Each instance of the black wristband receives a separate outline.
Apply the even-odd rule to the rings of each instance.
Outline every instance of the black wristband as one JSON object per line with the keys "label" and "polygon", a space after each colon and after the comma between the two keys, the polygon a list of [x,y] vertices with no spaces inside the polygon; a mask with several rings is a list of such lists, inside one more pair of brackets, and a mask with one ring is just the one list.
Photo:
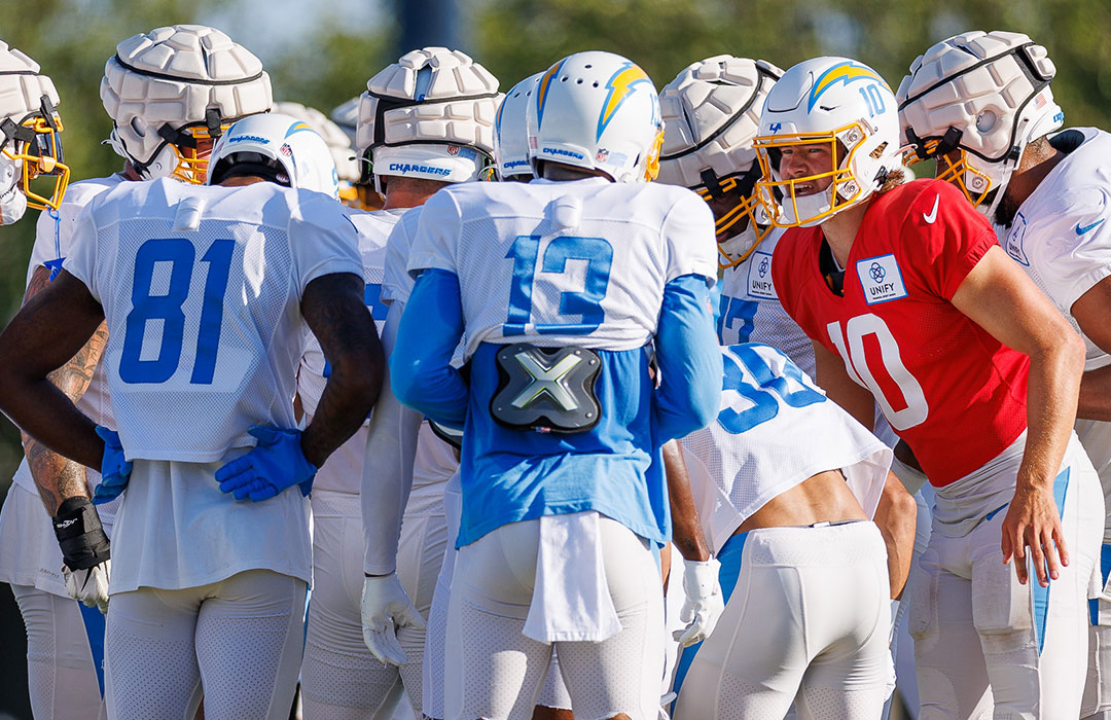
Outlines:
{"label": "black wristband", "polygon": [[88,569],[110,559],[110,545],[95,507],[87,498],[73,497],[63,501],[56,516],[51,520],[61,549],[65,565],[72,571]]}

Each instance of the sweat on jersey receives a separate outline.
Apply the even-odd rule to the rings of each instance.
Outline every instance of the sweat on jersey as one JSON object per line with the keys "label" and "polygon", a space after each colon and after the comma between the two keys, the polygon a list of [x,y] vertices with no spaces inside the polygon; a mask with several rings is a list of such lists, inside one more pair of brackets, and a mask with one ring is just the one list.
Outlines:
{"label": "sweat on jersey", "polygon": [[868,518],[873,516],[883,490],[892,456],[891,450],[832,400],[780,350],[763,344],[749,343],[720,348],[724,370],[719,414],[712,424],[683,438],[681,443],[690,473],[690,479],[704,533],[715,553],[750,516],[771,500],[821,472],[839,468]]}
{"label": "sweat on jersey", "polygon": [[960,191],[942,180],[916,180],[873,198],[850,250],[844,281],[844,297],[833,294],[820,271],[819,254],[823,239],[821,227],[788,229],[775,250],[774,278],[783,306],[810,337],[844,360],[849,377],[872,392],[893,429],[908,443],[932,484],[943,486],[965,476],[1001,453],[1026,429],[1026,396],[1029,358],[1009,348],[952,305],[951,299],[970,271],[997,242],[989,222],[971,207]]}
{"label": "sweat on jersey", "polygon": [[[465,545],[504,524],[547,515],[595,510],[615,519],[643,537],[663,543],[671,533],[659,448],[665,441],[706,425],[718,408],[721,368],[707,291],[717,274],[712,215],[703,200],[686,189],[659,185],[616,184],[600,178],[572,182],[492,183],[460,184],[443,189],[424,205],[408,264],[409,272],[420,275],[407,305],[391,361],[393,389],[399,399],[441,423],[466,426],[462,456],[463,519],[457,546]],[[602,410],[599,424],[586,433],[562,434],[512,430],[494,423],[488,406],[498,387],[497,348],[520,341],[547,347],[579,346],[597,351],[603,363],[595,388]],[[469,365],[469,387],[449,362],[461,335]],[[647,346],[654,343],[661,382],[657,389],[649,377]]]}

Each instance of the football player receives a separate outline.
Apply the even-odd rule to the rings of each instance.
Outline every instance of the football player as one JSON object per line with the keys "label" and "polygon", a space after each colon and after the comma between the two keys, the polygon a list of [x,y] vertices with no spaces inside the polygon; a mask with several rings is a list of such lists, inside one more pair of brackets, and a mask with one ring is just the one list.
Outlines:
{"label": "football player", "polygon": [[[877,718],[893,678],[887,644],[889,620],[888,598],[899,595],[909,567],[905,564],[890,576],[883,535],[871,520],[889,477],[890,449],[823,394],[781,351],[757,343],[722,348],[724,377],[719,416],[711,426],[683,438],[682,444],[712,546],[721,564],[722,586],[729,598],[725,613],[706,642],[684,652],[684,659],[697,652],[679,692],[676,720],[708,720],[738,717],[782,717],[796,698],[799,718]],[[799,445],[800,435],[814,441]]]}
{"label": "football player", "polygon": [[[567,56],[544,73],[528,106],[530,159],[538,179],[530,183],[480,183],[446,187],[424,205],[407,268],[419,274],[402,319],[390,363],[393,390],[400,400],[448,427],[465,427],[461,467],[462,515],[447,634],[445,710],[448,718],[530,718],[555,645],[576,716],[655,718],[659,711],[663,608],[654,550],[671,536],[659,447],[708,423],[718,408],[721,369],[708,294],[716,278],[712,215],[696,195],[683,189],[641,182],[656,176],[663,129],[656,92],[644,71],[625,58],[600,51]],[[468,383],[450,361],[460,338],[464,338]],[[649,366],[658,367],[656,386]]]}
{"label": "football player", "polygon": [[[284,718],[288,714],[300,662],[305,592],[311,573],[307,494],[317,467],[360,425],[378,393],[383,361],[376,331],[363,303],[363,285],[354,229],[341,206],[325,194],[297,188],[295,155],[310,153],[332,173],[328,150],[320,138],[288,117],[282,133],[292,152],[269,157],[224,140],[215,147],[206,188],[164,178],[150,183],[124,183],[96,197],[77,220],[65,271],[17,314],[0,339],[0,357],[11,364],[2,379],[5,411],[31,435],[61,454],[101,470],[104,488],[129,484],[114,529],[115,549],[106,650],[106,698],[110,718],[191,717],[203,693],[207,718]],[[110,333],[103,360],[118,432],[98,426],[44,377],[79,349],[104,320]],[[312,423],[302,432],[295,429],[292,399],[303,328],[306,322],[328,354],[334,368]]]}
{"label": "football player", "polygon": [[[429,720],[441,720],[445,717],[444,702],[445,653],[450,590],[457,553],[453,546],[459,531],[461,516],[459,474],[457,469],[444,488],[443,500],[450,546],[445,553],[429,610],[423,671],[423,713]],[[507,92],[497,108],[493,135],[494,161],[491,169],[499,181],[530,182],[533,176],[527,150],[528,145],[525,112],[527,104],[533,95],[542,71],[522,80]],[[562,720],[571,711],[570,697],[560,675],[554,653],[547,677],[538,697],[534,720]],[[403,228],[391,242],[394,249],[406,248],[404,252],[398,252],[393,255],[399,265],[405,260],[411,240],[419,222],[419,211],[407,215],[402,224]],[[407,299],[413,284],[412,279],[401,266],[396,273],[404,287],[398,290]],[[431,428],[447,436],[448,441],[460,447],[460,437],[440,425]]]}
{"label": "football player", "polygon": [[[448,541],[442,489],[459,464],[450,447],[431,432],[416,413],[401,410],[386,391],[369,419],[319,472],[314,497],[314,593],[310,604],[302,686],[305,719],[388,718],[405,694],[418,716],[422,713],[423,614],[427,614]],[[496,78],[462,53],[434,47],[409,52],[369,80],[360,110],[358,145],[373,171],[374,183],[386,194],[383,211],[349,213],[359,233],[367,305],[378,323],[387,324],[388,303],[397,301],[402,293],[389,266],[387,238],[404,213],[447,184],[476,179],[492,155],[492,123],[498,97]],[[330,368],[317,344],[310,342],[299,372],[299,394],[307,416],[313,417]],[[457,117],[447,128],[439,119],[450,110]],[[364,618],[368,623],[369,648],[364,642]],[[410,482],[415,488],[404,502]],[[365,531],[366,544],[356,540]]]}
{"label": "football player", "polygon": [[[1111,355],[1111,231],[1105,225],[1111,189],[1105,153],[1111,150],[1111,136],[1095,128],[1078,128],[1051,135],[1063,123],[1063,112],[1054,100],[1050,85],[1056,70],[1045,49],[1023,34],[1004,32],[968,32],[936,44],[914,62],[897,95],[905,140],[913,145],[918,157],[938,160],[937,176],[956,185],[979,210],[994,220],[1004,249],[1081,333],[1087,349],[1075,430],[1100,475],[1106,501],[1111,495],[1111,410],[1108,401]],[[1104,524],[1099,600],[1091,605],[1088,674],[1081,718],[1111,718],[1111,593],[1107,584],[1111,563],[1111,515]]]}
{"label": "football player", "polygon": [[789,228],[776,248],[773,275],[784,307],[815,342],[817,383],[864,424],[870,424],[874,402],[913,452],[935,489],[933,532],[927,549],[911,572],[910,617],[924,717],[974,717],[994,699],[995,717],[1076,717],[1079,711],[1085,647],[1084,608],[1099,541],[1099,482],[1072,431],[1083,351],[1078,335],[998,246],[990,226],[952,185],[934,179],[902,183],[898,119],[893,92],[873,69],[846,58],[819,58],[791,67],[769,92],[755,144],[764,174],[756,189],[775,224]]}
{"label": "football player", "polygon": [[[722,344],[729,345],[753,340],[771,345],[787,354],[808,376],[814,372],[814,351],[810,340],[779,303],[772,278],[773,252],[784,230],[772,226],[754,191],[761,170],[752,144],[768,92],[783,71],[764,61],[721,55],[692,63],[661,91],[661,107],[665,123],[665,137],[660,166],[660,181],[686,186],[700,194],[708,203],[716,218],[719,260],[723,273],[717,330]],[[913,549],[920,554],[928,538],[928,511],[915,523],[916,509],[902,486],[893,479],[885,488],[876,519],[887,542],[891,576],[906,574],[913,553],[910,546],[899,546],[915,526],[921,531]],[[874,432],[889,445],[895,445],[896,439],[880,413]],[[675,681],[678,690],[693,654],[685,652]]]}
{"label": "football player", "polygon": [[[111,536],[117,501],[93,507],[88,502],[100,481],[99,473],[54,453],[31,437],[25,437],[26,459],[16,473],[0,522],[4,564],[17,561],[25,568],[15,573],[34,579],[28,583],[14,582],[33,647],[29,662],[32,704],[43,717],[83,717],[97,712],[87,688],[103,687],[104,618],[87,608],[106,609],[110,562],[107,538]],[[107,64],[100,91],[107,109],[122,121],[153,131],[166,121],[167,109],[180,113],[170,125],[179,129],[204,122],[209,108],[217,112],[225,128],[235,116],[270,108],[270,82],[257,59],[217,30],[198,26],[159,28],[123,41]],[[57,211],[40,214],[28,275],[27,301],[55,278],[70,251],[74,221],[90,199],[124,181],[141,179],[128,158],[122,173],[72,184]],[[102,326],[79,353],[51,376],[53,382],[101,426],[114,427],[100,361],[107,335]],[[236,69],[213,76],[196,58],[205,52],[213,67]],[[174,65],[176,78],[157,74],[161,64]],[[48,518],[53,517],[58,541],[50,538]],[[208,93],[215,80],[224,85],[212,98]],[[33,495],[37,491],[48,514],[44,515]],[[67,600],[70,595],[86,604],[85,610]],[[120,113],[121,95],[127,100],[127,109]],[[57,541],[67,549],[59,556]],[[161,169],[169,175],[171,168],[162,163]],[[7,552],[19,546],[20,553]]]}

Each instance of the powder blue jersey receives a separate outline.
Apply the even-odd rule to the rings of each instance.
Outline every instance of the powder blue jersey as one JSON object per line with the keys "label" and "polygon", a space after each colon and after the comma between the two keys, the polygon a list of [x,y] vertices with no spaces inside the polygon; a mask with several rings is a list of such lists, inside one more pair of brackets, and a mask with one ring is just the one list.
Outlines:
{"label": "powder blue jersey", "polygon": [[[456,185],[441,191],[424,206],[409,258],[409,273],[421,273],[405,311],[391,363],[396,396],[439,422],[466,424],[461,467],[464,507],[458,545],[470,543],[503,524],[546,515],[595,510],[617,520],[644,537],[662,543],[670,534],[666,492],[658,449],[667,440],[705,425],[717,411],[721,372],[708,293],[716,274],[713,220],[704,201],[685,189],[660,185],[619,184],[593,178],[584,181]],[[519,342],[550,348],[575,346],[596,351],[602,367],[593,388],[601,409],[599,423],[588,431],[567,434],[510,428],[492,419],[490,401],[500,390],[497,350]],[[469,387],[448,362],[460,335],[465,339]],[[653,354],[658,365],[659,388],[648,371]]]}

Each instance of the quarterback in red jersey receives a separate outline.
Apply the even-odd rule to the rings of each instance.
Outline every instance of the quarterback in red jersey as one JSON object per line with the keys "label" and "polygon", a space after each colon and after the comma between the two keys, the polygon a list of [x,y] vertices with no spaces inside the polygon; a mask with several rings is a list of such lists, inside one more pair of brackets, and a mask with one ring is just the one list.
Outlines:
{"label": "quarterback in red jersey", "polygon": [[[933,179],[901,184],[896,103],[889,87],[870,67],[842,58],[821,58],[796,65],[770,90],[755,143],[764,174],[757,193],[777,225],[788,228],[775,251],[772,274],[783,305],[815,343],[818,384],[868,426],[874,400],[919,461],[936,490],[933,537],[910,579],[910,618],[924,718],[990,716],[1001,717],[1077,717],[1083,683],[1086,647],[1085,608],[1100,540],[1099,483],[1072,431],[1084,351],[1080,338],[998,245],[991,227],[954,188]],[[1039,581],[1028,585],[1028,559]]]}

